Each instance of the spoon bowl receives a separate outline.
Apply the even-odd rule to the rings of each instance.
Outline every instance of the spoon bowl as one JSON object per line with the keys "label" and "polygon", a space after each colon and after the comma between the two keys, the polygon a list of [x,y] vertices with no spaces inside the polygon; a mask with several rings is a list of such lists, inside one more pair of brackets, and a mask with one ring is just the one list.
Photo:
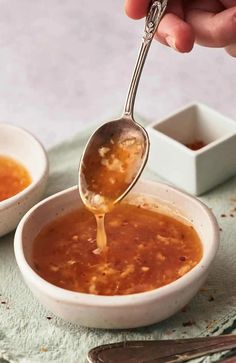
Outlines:
{"label": "spoon bowl", "polygon": [[149,150],[149,139],[146,130],[132,119],[127,117],[123,117],[104,124],[96,130],[89,140],[82,156],[79,172],[79,187],[81,198],[85,205],[89,204],[91,209],[97,211],[99,200],[95,197],[101,194],[105,198],[108,205],[111,203],[114,204],[121,200],[127,194],[137,181],[147,161]]}

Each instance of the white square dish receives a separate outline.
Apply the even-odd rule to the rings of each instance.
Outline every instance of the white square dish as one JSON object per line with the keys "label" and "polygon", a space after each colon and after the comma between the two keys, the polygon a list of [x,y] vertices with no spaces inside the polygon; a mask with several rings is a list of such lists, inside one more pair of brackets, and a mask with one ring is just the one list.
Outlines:
{"label": "white square dish", "polygon": [[[151,124],[147,128],[151,143],[148,167],[163,178],[190,193],[196,195],[200,195],[236,174],[236,122],[203,104],[199,103],[194,103],[179,110],[163,120]],[[206,145],[197,150],[193,150],[186,146],[197,141],[201,141]]]}

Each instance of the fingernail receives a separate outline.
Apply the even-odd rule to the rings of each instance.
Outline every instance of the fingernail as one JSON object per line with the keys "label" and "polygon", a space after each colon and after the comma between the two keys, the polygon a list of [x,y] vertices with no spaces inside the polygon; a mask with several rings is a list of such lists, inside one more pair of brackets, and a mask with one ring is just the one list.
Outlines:
{"label": "fingernail", "polygon": [[231,45],[230,45],[225,48],[225,49],[229,55],[233,56],[231,57],[236,57],[236,43]]}
{"label": "fingernail", "polygon": [[175,50],[179,51],[178,50],[176,47],[175,39],[171,36],[167,36],[166,39],[165,39],[168,45]]}

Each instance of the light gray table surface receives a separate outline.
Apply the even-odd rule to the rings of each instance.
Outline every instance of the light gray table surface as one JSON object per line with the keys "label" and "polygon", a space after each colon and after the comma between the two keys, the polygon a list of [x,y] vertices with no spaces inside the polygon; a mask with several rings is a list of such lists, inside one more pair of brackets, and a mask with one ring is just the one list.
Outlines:
{"label": "light gray table surface", "polygon": [[[123,0],[104,0],[100,1],[76,0],[32,0],[0,0],[0,121],[4,121],[27,128],[37,136],[45,146],[49,147],[73,135],[91,122],[105,120],[121,112],[143,29],[143,20],[133,21],[125,16],[123,8]],[[201,101],[236,119],[235,101],[236,81],[236,59],[230,57],[223,50],[203,48],[196,46],[192,54],[178,54],[172,50],[155,42],[152,47],[144,71],[137,98],[136,112],[147,120],[158,120],[183,105],[194,100]]]}

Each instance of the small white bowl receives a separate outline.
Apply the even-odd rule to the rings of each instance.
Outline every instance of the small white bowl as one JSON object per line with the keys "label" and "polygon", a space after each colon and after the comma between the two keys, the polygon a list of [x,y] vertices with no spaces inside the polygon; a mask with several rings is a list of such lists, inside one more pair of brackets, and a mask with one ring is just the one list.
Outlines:
{"label": "small white bowl", "polygon": [[172,283],[163,287],[150,291],[136,294],[121,296],[100,296],[69,291],[53,285],[40,277],[32,268],[32,247],[35,237],[44,226],[59,216],[67,213],[80,206],[81,202],[77,187],[73,187],[52,196],[42,201],[28,212],[21,221],[16,231],[14,244],[16,260],[26,283],[34,294],[45,307],[56,315],[67,321],[90,327],[115,329],[139,327],[155,323],[165,319],[174,314],[189,302],[203,284],[208,274],[209,268],[213,261],[218,248],[219,240],[219,229],[215,217],[206,206],[196,199],[174,188],[164,184],[146,181],[139,181],[130,195],[138,193],[157,202],[160,207],[170,210],[172,215],[180,215],[192,222],[201,239],[203,246],[203,256],[200,262],[188,273]]}
{"label": "small white bowl", "polygon": [[23,164],[28,171],[32,179],[31,184],[26,188],[14,196],[0,202],[0,237],[6,234],[14,229],[24,214],[35,204],[39,201],[43,194],[48,176],[48,161],[46,153],[44,149],[37,139],[25,130],[6,123],[0,123],[0,155],[8,156],[13,158]]}
{"label": "small white bowl", "polygon": [[[190,193],[196,195],[200,195],[236,174],[236,122],[226,117],[212,109],[200,103],[194,103],[179,110],[163,120],[154,123],[147,127],[151,143],[148,167],[165,179],[177,186]],[[201,140],[207,145],[195,152],[184,145],[191,143],[197,140]]]}

